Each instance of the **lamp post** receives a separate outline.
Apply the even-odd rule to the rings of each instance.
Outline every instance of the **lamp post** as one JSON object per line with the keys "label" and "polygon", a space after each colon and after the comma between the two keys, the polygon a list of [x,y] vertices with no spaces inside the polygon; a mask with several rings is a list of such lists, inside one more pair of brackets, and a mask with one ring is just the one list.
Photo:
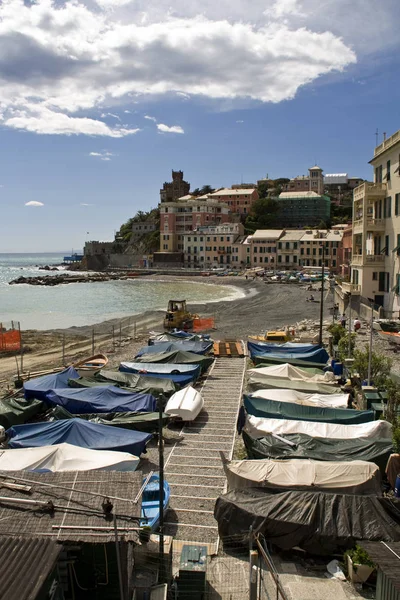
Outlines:
{"label": "lamp post", "polygon": [[319,336],[319,345],[322,345],[323,323],[323,314],[324,292],[324,286],[325,280],[324,276],[325,272],[325,242],[323,242],[322,245],[322,271],[321,294],[320,313]]}
{"label": "lamp post", "polygon": [[373,300],[369,298],[371,311],[370,326],[370,340],[369,347],[368,368],[368,374],[367,383],[369,387],[371,384],[372,358],[372,354],[373,332],[373,318],[374,306],[374,302]]}
{"label": "lamp post", "polygon": [[159,417],[158,421],[159,453],[159,558],[160,580],[162,583],[164,580],[164,508],[164,451],[163,428],[163,396],[160,392],[158,399],[158,405]]}

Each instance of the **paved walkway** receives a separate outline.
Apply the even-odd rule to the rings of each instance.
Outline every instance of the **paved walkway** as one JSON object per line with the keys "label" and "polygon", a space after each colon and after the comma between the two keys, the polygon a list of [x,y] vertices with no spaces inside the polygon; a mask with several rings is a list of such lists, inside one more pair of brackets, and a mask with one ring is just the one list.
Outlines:
{"label": "paved walkway", "polygon": [[181,434],[185,438],[175,445],[166,461],[165,476],[171,488],[170,507],[165,517],[164,532],[178,540],[187,540],[212,544],[216,544],[218,537],[217,524],[213,516],[215,500],[224,491],[226,480],[218,452],[222,451],[231,459],[234,444],[237,413],[240,406],[246,362],[246,358],[217,358],[201,390],[204,400],[204,408],[195,421],[184,427]]}

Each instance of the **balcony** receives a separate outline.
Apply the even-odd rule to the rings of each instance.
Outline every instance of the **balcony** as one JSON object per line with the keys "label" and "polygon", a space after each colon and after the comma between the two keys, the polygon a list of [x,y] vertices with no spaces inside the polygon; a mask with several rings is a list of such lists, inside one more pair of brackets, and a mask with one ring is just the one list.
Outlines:
{"label": "balcony", "polygon": [[354,189],[353,196],[354,202],[362,201],[368,197],[369,200],[371,196],[372,197],[381,198],[385,197],[386,193],[386,183],[376,183],[366,182]]}
{"label": "balcony", "polygon": [[376,219],[369,216],[365,221],[363,218],[355,220],[353,226],[353,233],[356,234],[362,233],[365,225],[365,231],[372,232],[381,232],[385,231],[385,219]]}
{"label": "balcony", "polygon": [[365,266],[384,265],[385,260],[385,256],[380,254],[379,255],[366,254],[362,255],[353,255],[351,263],[351,266]]}
{"label": "balcony", "polygon": [[378,146],[375,148],[374,153],[374,157],[375,157],[396,144],[400,139],[400,131],[397,131],[397,132],[385,140]]}
{"label": "balcony", "polygon": [[347,293],[353,295],[360,295],[361,291],[361,287],[360,285],[347,282],[342,282],[341,286],[344,293]]}

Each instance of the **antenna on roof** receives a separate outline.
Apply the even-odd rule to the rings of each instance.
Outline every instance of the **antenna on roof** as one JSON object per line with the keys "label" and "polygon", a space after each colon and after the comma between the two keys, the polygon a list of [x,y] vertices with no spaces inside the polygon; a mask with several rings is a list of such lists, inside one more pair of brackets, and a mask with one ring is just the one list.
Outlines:
{"label": "antenna on roof", "polygon": [[379,131],[378,133],[378,128],[377,128],[375,133],[376,141],[376,146],[378,146],[378,137]]}

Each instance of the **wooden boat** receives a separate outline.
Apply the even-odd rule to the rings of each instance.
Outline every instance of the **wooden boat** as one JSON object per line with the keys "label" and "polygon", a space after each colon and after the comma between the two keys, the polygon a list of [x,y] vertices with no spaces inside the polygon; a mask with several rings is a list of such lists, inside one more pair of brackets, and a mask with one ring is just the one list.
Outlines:
{"label": "wooden boat", "polygon": [[[160,495],[160,480],[158,474],[152,474],[144,489],[142,497],[141,514],[140,527],[149,527],[153,532],[157,529],[160,517],[159,505]],[[168,509],[170,494],[170,487],[167,481],[164,478],[164,493],[163,504],[164,512]],[[143,479],[143,484],[146,483],[146,475]]]}
{"label": "wooden boat", "polygon": [[100,371],[101,369],[106,367],[108,363],[108,357],[103,354],[97,354],[76,363],[72,365],[78,373],[80,377],[90,376]]}
{"label": "wooden boat", "polygon": [[200,393],[190,386],[188,386],[172,395],[168,401],[165,408],[165,413],[173,416],[178,417],[184,421],[193,421],[201,411],[204,405],[204,400]]}
{"label": "wooden boat", "polygon": [[259,341],[285,342],[290,340],[292,337],[288,332],[284,331],[267,331],[264,336],[249,336],[248,335],[249,339],[253,339]]}
{"label": "wooden boat", "polygon": [[382,331],[382,330],[377,332],[380,338],[389,341],[390,343],[399,344],[400,346],[400,333],[396,332]]}

